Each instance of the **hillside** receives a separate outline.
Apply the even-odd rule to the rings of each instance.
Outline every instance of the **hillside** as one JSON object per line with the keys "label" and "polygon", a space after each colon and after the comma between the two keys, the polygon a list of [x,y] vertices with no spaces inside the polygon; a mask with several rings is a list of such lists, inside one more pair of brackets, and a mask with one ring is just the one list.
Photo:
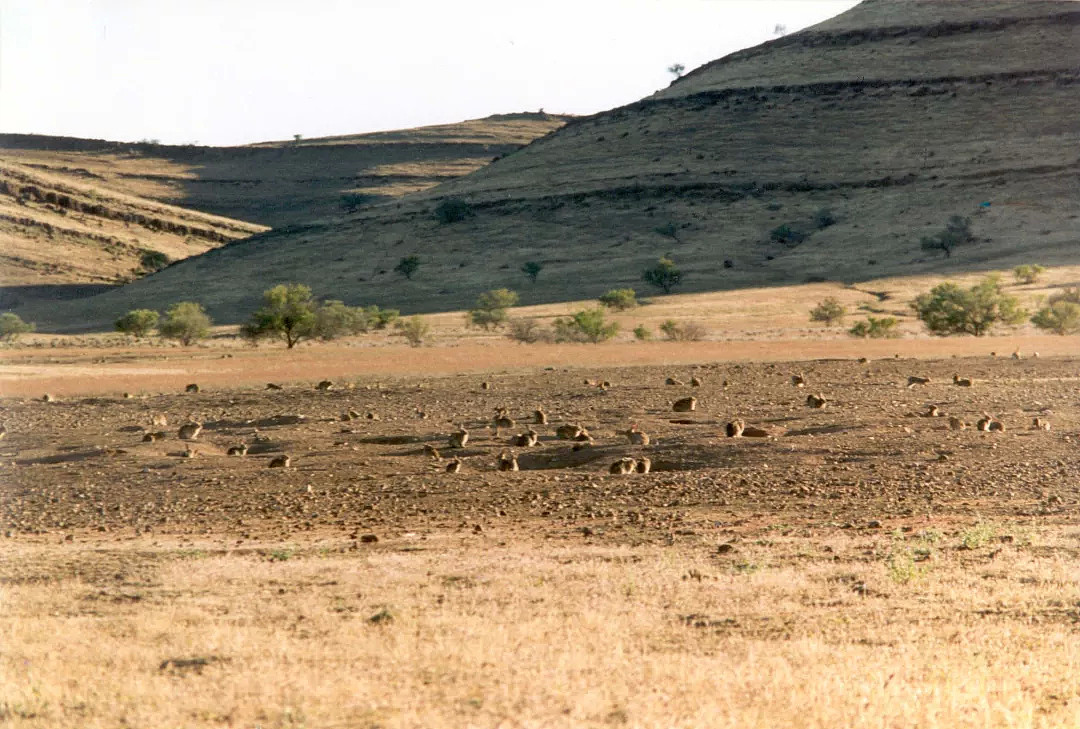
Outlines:
{"label": "hillside", "polygon": [[199,254],[222,244],[263,231],[265,227],[168,205],[118,191],[71,170],[58,175],[0,158],[0,284],[0,307],[17,307],[26,300],[74,297],[130,280],[168,262]]}
{"label": "hillside", "polygon": [[178,146],[28,135],[0,135],[0,162],[14,162],[58,176],[74,175],[128,194],[275,228],[340,214],[343,193],[366,195],[369,202],[395,198],[461,176],[563,125],[570,117],[540,113],[503,114],[452,124],[346,136],[269,142],[233,147]]}
{"label": "hillside", "polygon": [[[235,321],[247,315],[268,283],[306,281],[322,296],[424,311],[463,308],[481,291],[498,285],[517,288],[525,304],[586,298],[616,286],[641,286],[640,271],[661,255],[670,254],[685,272],[684,292],[771,286],[819,280],[855,282],[890,276],[961,273],[1029,262],[1057,265],[1077,262],[1080,237],[1080,55],[1080,5],[1072,2],[869,0],[833,20],[708,64],[647,99],[581,119],[461,179],[347,216],[272,232],[210,252],[89,302],[78,312],[54,312],[54,325],[72,326],[138,305],[158,306],[182,298],[199,298],[220,321]],[[940,230],[951,215],[970,216],[975,237],[947,258],[921,248],[919,240]],[[448,197],[466,201],[469,215],[459,222],[439,223],[432,210]],[[423,264],[411,281],[392,273],[397,260],[418,254]],[[531,259],[545,265],[537,283],[531,286],[518,268]],[[769,235],[784,224],[794,235]],[[835,222],[819,221],[824,209]]]}

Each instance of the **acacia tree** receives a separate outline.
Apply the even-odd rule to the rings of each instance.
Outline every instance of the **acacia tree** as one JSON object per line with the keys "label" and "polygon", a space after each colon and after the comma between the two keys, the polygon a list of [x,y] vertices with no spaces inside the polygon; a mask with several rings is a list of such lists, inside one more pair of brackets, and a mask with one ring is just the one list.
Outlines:
{"label": "acacia tree", "polygon": [[483,293],[477,298],[476,307],[468,312],[468,323],[486,329],[501,326],[507,319],[507,309],[516,305],[519,299],[518,294],[510,289],[500,288]]}
{"label": "acacia tree", "polygon": [[944,229],[935,235],[923,237],[921,241],[921,247],[926,250],[942,250],[947,258],[951,257],[952,250],[958,245],[971,241],[975,238],[970,229],[970,219],[955,215],[950,217]]}
{"label": "acacia tree", "polygon": [[944,336],[955,334],[985,335],[996,325],[1015,325],[1023,321],[1028,314],[1020,307],[1018,299],[1005,293],[999,276],[989,276],[973,287],[965,289],[952,282],[943,283],[916,298],[912,305],[918,317],[933,334]]}
{"label": "acacia tree", "polygon": [[253,314],[251,320],[242,327],[242,335],[253,340],[270,337],[282,338],[286,343],[287,348],[291,349],[302,340],[312,338],[316,333],[316,303],[308,286],[301,284],[281,284],[263,292],[263,306]]}
{"label": "acacia tree", "polygon": [[544,267],[543,264],[535,261],[527,261],[521,268],[522,272],[526,274],[534,284],[536,283],[537,277]]}
{"label": "acacia tree", "polygon": [[682,280],[682,272],[678,269],[670,258],[663,257],[658,260],[656,265],[644,271],[641,278],[647,283],[663,290],[665,294],[670,293],[672,288],[679,285]]}
{"label": "acacia tree", "polygon": [[1040,329],[1063,335],[1075,334],[1080,332],[1080,304],[1066,300],[1052,300],[1049,304],[1038,311],[1032,318],[1032,323]]}

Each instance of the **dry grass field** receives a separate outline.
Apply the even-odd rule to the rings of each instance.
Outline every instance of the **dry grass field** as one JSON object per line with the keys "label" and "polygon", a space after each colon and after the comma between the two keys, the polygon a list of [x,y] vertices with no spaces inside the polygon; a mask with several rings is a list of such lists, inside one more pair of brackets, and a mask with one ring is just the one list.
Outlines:
{"label": "dry grass field", "polygon": [[[989,357],[983,346],[1051,344],[1023,337],[857,343],[872,359],[860,363],[845,341],[614,344],[546,349],[484,340],[414,350],[393,345],[244,350],[221,344],[189,350],[139,346],[123,350],[22,347],[5,352],[0,450],[0,725],[16,727],[201,726],[324,727],[519,726],[1062,727],[1080,722],[1080,698],[1075,685],[1080,597],[1076,509],[1080,502],[1080,360],[1075,356]],[[42,403],[40,381],[9,379],[19,361],[50,373],[58,399]],[[541,405],[549,416],[534,448],[511,445]],[[986,411],[1002,421],[1006,431],[949,430],[947,415],[972,423]],[[736,417],[768,431],[765,438],[726,438],[723,426]],[[586,426],[594,442],[577,449],[554,431],[568,422]],[[648,474],[612,475],[613,461],[647,456]],[[497,407],[506,407],[518,425],[497,435],[488,426]],[[194,441],[179,441],[176,429],[190,417],[205,427]],[[521,470],[497,472],[497,455],[514,450]],[[633,447],[621,432],[635,424],[651,438]],[[455,450],[446,438],[462,424],[472,437]],[[697,397],[696,411],[675,414],[672,401]],[[805,405],[810,392],[828,398],[823,410]],[[976,381],[970,389],[951,384],[956,371]],[[239,442],[250,445],[246,457],[225,455]],[[906,387],[909,374],[931,378],[925,386]],[[1034,417],[1050,420],[1050,431],[1030,429]],[[288,468],[267,467],[283,453],[292,458]],[[464,463],[460,473],[444,472],[452,457]],[[199,393],[182,392],[186,380],[204,385]],[[284,390],[262,389],[280,376]]]}

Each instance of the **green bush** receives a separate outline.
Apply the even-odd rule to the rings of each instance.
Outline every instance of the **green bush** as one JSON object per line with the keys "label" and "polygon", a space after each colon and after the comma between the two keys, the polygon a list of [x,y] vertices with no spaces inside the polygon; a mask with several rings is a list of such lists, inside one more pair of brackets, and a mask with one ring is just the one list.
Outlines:
{"label": "green bush", "polygon": [[922,237],[920,246],[925,250],[941,250],[947,258],[951,257],[952,250],[957,246],[975,240],[970,228],[970,219],[955,215],[950,217],[944,229],[935,235]]}
{"label": "green bush", "polygon": [[1075,334],[1080,332],[1080,304],[1063,300],[1058,300],[1040,309],[1031,319],[1032,323],[1040,329],[1063,335]]}
{"label": "green bush", "polygon": [[154,250],[143,250],[140,256],[140,266],[147,272],[151,273],[156,272],[166,267],[172,262],[169,256],[162,252]]}
{"label": "green bush", "polygon": [[549,342],[555,338],[552,331],[544,327],[538,320],[529,318],[517,318],[509,321],[509,330],[506,336],[515,341],[525,343]]}
{"label": "green bush", "polygon": [[885,338],[893,338],[897,336],[895,329],[898,323],[897,319],[893,317],[880,317],[868,316],[866,320],[858,322],[848,331],[853,336],[863,338],[872,338],[876,339]]}
{"label": "green bush", "polygon": [[501,326],[507,319],[507,309],[514,306],[518,303],[519,298],[517,293],[505,288],[487,291],[477,298],[475,308],[469,311],[467,317],[467,323],[486,329]]}
{"label": "green bush", "polygon": [[34,324],[25,322],[17,315],[11,312],[6,312],[0,315],[0,341],[13,342],[22,334],[33,332],[36,328]]}
{"label": "green bush", "polygon": [[805,240],[808,236],[804,233],[792,227],[788,224],[783,224],[770,231],[770,238],[773,242],[791,246],[797,245]]}
{"label": "green bush", "polygon": [[139,338],[147,336],[157,326],[160,317],[157,311],[146,309],[136,309],[128,312],[115,321],[115,327],[117,331]]}
{"label": "green bush", "polygon": [[1051,305],[1060,301],[1064,301],[1073,303],[1080,304],[1080,287],[1069,287],[1071,288],[1066,288],[1050,296],[1047,302]]}
{"label": "green bush", "polygon": [[680,323],[674,320],[667,320],[660,325],[661,330],[669,341],[700,341],[707,335],[707,329],[701,323],[692,321],[690,322]]}
{"label": "green bush", "polygon": [[622,311],[634,308],[638,305],[635,289],[629,288],[624,288],[622,289],[613,289],[600,296],[598,300],[602,305],[615,310]]}
{"label": "green bush", "polygon": [[434,210],[434,216],[441,224],[447,224],[461,221],[471,216],[472,212],[471,206],[466,202],[459,198],[447,198],[438,203]]}
{"label": "green bush", "polygon": [[412,255],[401,258],[398,264],[395,266],[394,271],[400,273],[407,279],[411,279],[411,276],[417,271],[420,266],[420,260],[418,256]]}
{"label": "green bush", "polygon": [[376,195],[352,192],[342,194],[340,199],[343,210],[347,212],[354,212],[363,206],[371,204],[379,200],[380,196]]}
{"label": "green bush", "polygon": [[837,218],[831,209],[824,207],[817,210],[814,215],[814,224],[819,230],[831,226],[837,222]]}
{"label": "green bush", "polygon": [[670,293],[673,288],[681,284],[682,280],[682,273],[669,257],[661,257],[655,266],[643,272],[642,279],[647,283],[663,290],[665,294]]}
{"label": "green bush", "polygon": [[167,310],[164,317],[160,320],[158,328],[161,335],[165,338],[179,340],[183,346],[187,346],[208,336],[213,322],[199,303],[188,301],[184,301],[175,304]]}
{"label": "green bush", "polygon": [[354,335],[366,332],[371,328],[372,322],[365,310],[360,307],[349,307],[340,301],[328,300],[316,307],[312,335],[324,341],[329,341],[344,336]]}
{"label": "green bush", "polygon": [[617,334],[619,327],[617,322],[606,322],[604,308],[598,308],[576,312],[568,318],[559,318],[554,321],[553,325],[555,340],[559,342],[586,342],[597,343],[611,339]]}
{"label": "green bush", "polygon": [[394,323],[400,318],[400,312],[396,309],[380,309],[377,305],[372,305],[365,308],[364,311],[369,327],[378,330],[386,329],[389,325]]}
{"label": "green bush", "polygon": [[1036,264],[1027,264],[1018,266],[1013,269],[1014,279],[1021,284],[1032,284],[1036,283],[1039,277],[1045,270],[1043,266]]}
{"label": "green bush", "polygon": [[544,267],[543,264],[535,261],[528,261],[521,267],[521,271],[527,275],[533,283],[535,283],[539,274]]}
{"label": "green bush", "polygon": [[398,321],[395,325],[398,335],[403,336],[410,345],[414,347],[420,347],[429,334],[431,327],[429,322],[421,316],[416,315],[403,320]]}
{"label": "green bush", "polygon": [[938,285],[929,292],[919,295],[912,305],[918,317],[932,333],[941,336],[956,334],[986,335],[995,325],[1019,325],[1028,315],[1021,307],[1017,299],[1004,293],[999,276],[989,276],[978,284],[968,289],[964,289],[954,283],[949,282]]}
{"label": "green bush", "polygon": [[638,325],[633,331],[635,338],[639,341],[647,341],[653,339],[653,332],[643,325]]}
{"label": "green bush", "polygon": [[846,309],[840,303],[835,297],[826,297],[815,307],[810,311],[810,320],[816,322],[822,322],[829,326],[840,323],[847,313]]}

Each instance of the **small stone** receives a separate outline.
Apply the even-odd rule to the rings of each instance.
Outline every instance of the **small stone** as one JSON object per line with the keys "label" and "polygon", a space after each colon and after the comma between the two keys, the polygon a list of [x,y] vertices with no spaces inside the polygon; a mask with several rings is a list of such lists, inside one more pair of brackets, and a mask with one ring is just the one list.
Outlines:
{"label": "small stone", "polygon": [[717,554],[728,554],[732,553],[736,550],[733,545],[729,543],[720,544],[717,548]]}
{"label": "small stone", "polygon": [[376,534],[365,534],[360,537],[360,542],[368,544],[373,543],[377,543],[379,540]]}

